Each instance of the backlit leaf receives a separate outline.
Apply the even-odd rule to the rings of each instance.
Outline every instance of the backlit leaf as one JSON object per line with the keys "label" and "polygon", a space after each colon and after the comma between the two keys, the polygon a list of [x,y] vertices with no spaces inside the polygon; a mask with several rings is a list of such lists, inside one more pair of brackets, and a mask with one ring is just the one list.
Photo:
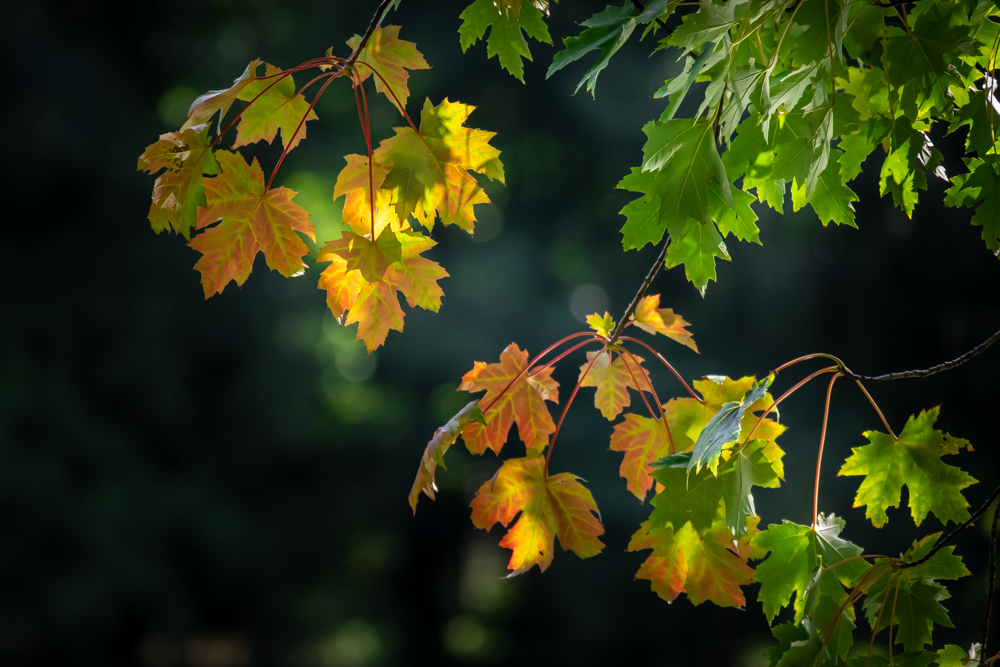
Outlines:
{"label": "backlit leaf", "polygon": [[659,308],[660,294],[643,297],[637,305],[633,317],[635,324],[642,330],[652,334],[662,334],[698,353],[698,349],[692,335],[686,328],[689,324],[678,314],[674,313],[672,309],[666,308]]}
{"label": "backlit leaf", "polygon": [[649,376],[645,368],[641,364],[643,359],[629,353],[615,354],[607,350],[587,352],[587,362],[580,367],[581,387],[596,387],[594,403],[606,419],[613,420],[620,414],[623,409],[630,406],[631,402],[628,390],[652,392]]}
{"label": "backlit leaf", "polygon": [[415,515],[415,512],[421,491],[433,501],[437,490],[435,483],[435,475],[436,467],[440,465],[445,468],[443,457],[458,436],[465,427],[474,422],[483,423],[484,419],[478,405],[478,401],[472,401],[465,406],[443,426],[437,429],[422,455],[417,474],[409,495],[409,503]]}
{"label": "backlit leaf", "polygon": [[476,0],[459,15],[463,22],[459,29],[460,41],[463,52],[484,36],[488,27],[490,31],[487,53],[489,57],[498,56],[502,67],[523,82],[523,58],[532,59],[529,48],[522,33],[550,45],[552,41],[542,17],[542,13],[531,0]]}
{"label": "backlit leaf", "polygon": [[[356,66],[359,80],[363,81],[374,74],[376,90],[382,93],[402,112],[405,108],[409,93],[407,83],[409,76],[408,70],[421,70],[430,68],[415,44],[398,38],[400,26],[376,27],[356,61],[364,66]],[[358,34],[346,42],[352,50],[356,50],[362,39]]]}
{"label": "backlit leaf", "polygon": [[238,99],[252,102],[242,113],[237,129],[237,135],[234,148],[264,140],[270,144],[280,129],[283,144],[286,150],[294,149],[306,136],[306,121],[318,119],[301,93],[297,94],[292,74],[280,75],[282,70],[269,64],[265,64],[267,78],[248,83],[238,95]]}
{"label": "backlit leaf", "polygon": [[663,420],[645,417],[635,414],[626,414],[624,421],[616,425],[612,434],[609,450],[625,453],[620,468],[620,476],[625,479],[628,490],[642,502],[653,485],[652,469],[649,464],[671,453],[670,440]]}

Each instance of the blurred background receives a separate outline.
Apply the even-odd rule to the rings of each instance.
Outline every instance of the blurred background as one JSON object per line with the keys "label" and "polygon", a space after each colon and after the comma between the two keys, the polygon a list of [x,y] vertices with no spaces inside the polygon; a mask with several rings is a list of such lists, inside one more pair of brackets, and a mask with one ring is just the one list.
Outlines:
{"label": "blurred background", "polygon": [[[646,554],[624,552],[630,535],[647,514],[617,476],[621,455],[607,450],[612,426],[589,407],[589,389],[574,406],[551,465],[588,479],[607,527],[605,552],[585,562],[559,550],[550,570],[502,581],[509,552],[497,546],[502,533],[474,530],[467,503],[499,461],[452,449],[437,502],[423,498],[415,517],[405,501],[425,442],[469,397],[454,391],[475,360],[493,362],[512,340],[533,353],[576,329],[589,311],[622,313],[657,251],[622,252],[618,210],[634,196],[612,187],[641,158],[642,126],[665,106],[650,96],[678,68],[672,57],[632,40],[600,79],[596,99],[572,92],[585,63],[543,80],[555,48],[532,42],[525,86],[502,71],[481,42],[462,55],[456,32],[463,1],[406,1],[384,23],[403,25],[401,37],[416,43],[434,69],[412,75],[410,109],[445,97],[478,106],[469,125],[494,131],[508,175],[507,188],[485,184],[494,204],[478,207],[477,236],[436,227],[432,257],[450,271],[440,314],[407,310],[406,329],[371,356],[326,311],[313,266],[304,277],[284,280],[259,261],[247,284],[205,301],[193,265],[198,255],[177,236],[153,234],[146,220],[153,178],[135,171],[136,156],[161,133],[180,126],[190,101],[204,90],[227,87],[254,56],[290,68],[363,31],[377,3],[324,0],[161,0],[125,3],[49,0],[5,9],[5,182],[9,188],[0,277],[4,290],[0,340],[0,664],[171,667],[543,664],[760,665],[770,633],[751,586],[746,611],[662,601],[633,575]],[[658,344],[686,377],[759,375],[800,354],[822,351],[839,355],[857,372],[872,374],[923,367],[955,357],[1000,329],[1000,267],[963,211],[942,208],[943,182],[933,179],[912,221],[878,196],[876,163],[859,179],[858,228],[823,228],[809,209],[782,217],[760,210],[762,247],[729,240],[731,257],[702,298],[676,269],[659,275],[653,290],[690,322],[702,354],[665,341]],[[995,429],[1000,348],[957,370],[928,379],[879,384],[871,389],[897,431],[911,413],[943,403],[939,426],[977,447],[951,460],[984,481],[965,492],[977,507],[1000,478]],[[331,85],[304,142],[286,161],[276,183],[297,189],[323,240],[337,236],[340,204],[330,199],[345,154],[365,151],[349,84]],[[906,509],[891,511],[888,528],[876,532],[851,505],[858,479],[835,477],[842,459],[881,423],[859,392],[842,381],[834,393],[820,508],[847,518],[845,536],[873,552],[897,554],[914,538],[943,528],[933,517],[915,529]],[[816,383],[782,405],[787,483],[755,494],[764,525],[785,519],[807,524],[825,383]],[[978,641],[985,601],[987,531],[983,524],[961,536],[957,548],[975,574],[952,585],[954,629],[935,629],[937,643]],[[604,3],[568,1],[556,6],[549,28],[558,40]],[[402,122],[382,96],[369,96],[376,141]],[[946,137],[934,134],[952,170],[960,170],[961,137]],[[566,396],[582,360],[581,352],[555,371]],[[663,399],[681,394],[676,381],[649,364]],[[802,364],[781,375],[775,390],[785,389],[811,369]],[[252,152],[271,165],[277,152],[257,145]]]}

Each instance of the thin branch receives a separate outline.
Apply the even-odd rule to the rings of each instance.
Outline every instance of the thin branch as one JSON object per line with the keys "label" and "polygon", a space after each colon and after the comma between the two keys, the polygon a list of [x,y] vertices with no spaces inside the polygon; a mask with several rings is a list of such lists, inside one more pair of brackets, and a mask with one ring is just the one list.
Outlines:
{"label": "thin branch", "polygon": [[[659,26],[669,33],[671,31],[664,22],[658,17],[654,20]],[[646,7],[638,0],[632,0],[632,2],[640,12],[645,11]]]}
{"label": "thin branch", "polygon": [[369,25],[358,46],[347,60],[345,67],[353,65],[366,45],[381,21],[382,16],[394,0],[384,0],[377,9]]}
{"label": "thin branch", "polygon": [[959,526],[943,540],[937,543],[933,549],[926,555],[917,561],[900,564],[900,568],[909,568],[918,566],[929,560],[939,551],[946,546],[952,541],[962,532],[976,521],[979,517],[983,515],[990,506],[1000,495],[1000,486],[998,486],[987,500],[976,512],[972,514],[968,520]]}
{"label": "thin branch", "polygon": [[617,341],[629,320],[634,313],[640,300],[644,297],[649,288],[652,281],[664,264],[667,251],[671,241],[670,235],[668,232],[660,253],[644,280],[637,293],[628,307],[608,341],[609,345]]}
{"label": "thin branch", "polygon": [[980,653],[980,659],[985,656],[990,623],[991,611],[993,605],[995,590],[997,563],[996,553],[997,547],[998,519],[1000,516],[1000,505],[999,503],[993,517],[989,550],[989,564],[990,570],[988,588],[988,594],[984,622]]}
{"label": "thin branch", "polygon": [[987,340],[955,359],[926,369],[898,372],[875,376],[857,375],[845,368],[843,370],[846,376],[857,381],[868,383],[872,383],[899,379],[925,377],[954,368],[967,362],[977,356],[995,343],[1000,339],[1000,330]]}
{"label": "thin branch", "polygon": [[840,375],[839,373],[832,376],[828,385],[825,402],[819,446],[817,457],[816,469],[814,485],[813,510],[813,526],[816,527],[818,520],[818,499],[821,467],[826,435],[833,385]]}

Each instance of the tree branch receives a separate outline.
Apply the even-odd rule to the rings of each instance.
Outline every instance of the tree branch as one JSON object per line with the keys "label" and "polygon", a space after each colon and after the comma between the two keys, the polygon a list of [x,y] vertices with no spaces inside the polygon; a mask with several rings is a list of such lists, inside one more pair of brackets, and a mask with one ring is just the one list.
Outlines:
{"label": "tree branch", "polygon": [[345,68],[354,64],[357,59],[381,21],[382,16],[391,4],[393,4],[394,0],[384,0],[377,9],[370,23],[357,48],[352,53],[345,64]]}
{"label": "tree branch", "polygon": [[652,281],[660,269],[664,265],[666,255],[671,239],[670,234],[667,233],[661,252],[647,274],[639,290],[626,310],[611,336],[609,340],[609,344],[615,342],[621,335],[630,318],[633,314],[639,302],[645,295]]}
{"label": "tree branch", "polygon": [[989,564],[990,570],[988,588],[988,593],[980,653],[980,660],[982,661],[986,654],[986,649],[989,630],[991,611],[993,605],[995,590],[997,563],[996,553],[997,547],[998,517],[1000,519],[1000,505],[999,503],[993,517],[989,550]]}
{"label": "tree branch", "polygon": [[925,377],[954,368],[965,363],[980,354],[1000,339],[1000,330],[981,344],[953,360],[926,369],[898,372],[875,376],[858,375],[845,368],[843,370],[845,376],[864,383],[873,383],[898,379]]}
{"label": "tree branch", "polygon": [[979,517],[983,515],[990,506],[1000,495],[1000,486],[998,486],[987,500],[976,512],[972,514],[968,520],[959,526],[943,540],[937,543],[931,551],[922,558],[916,561],[903,563],[899,568],[913,568],[926,562],[938,552],[952,541],[962,532],[976,521]]}

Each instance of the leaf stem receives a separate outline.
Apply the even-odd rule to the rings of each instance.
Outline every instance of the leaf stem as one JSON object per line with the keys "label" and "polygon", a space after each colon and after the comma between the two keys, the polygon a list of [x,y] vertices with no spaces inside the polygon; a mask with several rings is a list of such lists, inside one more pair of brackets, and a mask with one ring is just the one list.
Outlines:
{"label": "leaf stem", "polygon": [[364,65],[370,69],[373,74],[381,80],[386,89],[389,93],[409,125],[414,132],[419,132],[419,131],[405,110],[405,109],[396,94],[389,85],[381,74],[374,69],[369,63],[362,61],[354,64],[359,65]]}
{"label": "leaf stem", "polygon": [[819,492],[821,467],[826,435],[833,386],[840,374],[838,373],[831,377],[826,394],[819,446],[818,450],[814,485],[813,504],[813,527],[816,527],[818,523],[818,498]]}
{"label": "leaf stem", "polygon": [[813,373],[802,380],[786,391],[765,410],[748,434],[742,444],[749,442],[756,430],[773,409],[789,396],[814,378],[822,374],[830,372],[837,372],[839,369],[835,366],[822,369]]}
{"label": "leaf stem", "polygon": [[639,302],[645,295],[649,288],[652,281],[664,264],[668,248],[671,241],[670,233],[667,233],[663,246],[659,255],[647,274],[637,293],[623,315],[616,328],[608,340],[608,344],[613,344],[621,335],[627,323],[635,311]]}
{"label": "leaf stem", "polygon": [[889,434],[895,440],[897,437],[877,404],[861,381],[855,380],[856,383],[868,399],[882,421]]}
{"label": "leaf stem", "polygon": [[555,443],[567,413],[581,386],[583,381],[596,361],[599,356],[595,355],[579,378],[565,405],[547,450],[545,461],[545,470],[547,476],[549,463]]}
{"label": "leaf stem", "polygon": [[329,77],[314,97],[306,112],[300,120],[292,136],[284,146],[283,150],[266,184],[265,191],[270,190],[271,185],[283,161],[294,144],[295,139],[302,128],[305,122],[326,89],[333,80],[339,76],[340,72],[325,75]]}
{"label": "leaf stem", "polygon": [[[668,441],[671,451],[674,449],[673,440],[662,405],[654,388],[651,381],[647,381],[648,386],[658,407],[659,413],[666,432]],[[632,372],[627,360],[623,357],[626,354],[635,359],[635,355],[622,347],[623,359],[637,389],[639,386],[635,376]],[[651,416],[656,419],[655,415],[649,409],[649,405],[640,389],[640,394]],[[635,365],[641,367],[637,360]]]}
{"label": "leaf stem", "polygon": [[704,400],[693,391],[683,378],[669,362],[657,351],[644,341],[633,337],[625,336],[621,336],[620,340],[633,342],[641,345],[654,354],[674,375],[681,383],[691,396],[700,403],[704,404]]}

